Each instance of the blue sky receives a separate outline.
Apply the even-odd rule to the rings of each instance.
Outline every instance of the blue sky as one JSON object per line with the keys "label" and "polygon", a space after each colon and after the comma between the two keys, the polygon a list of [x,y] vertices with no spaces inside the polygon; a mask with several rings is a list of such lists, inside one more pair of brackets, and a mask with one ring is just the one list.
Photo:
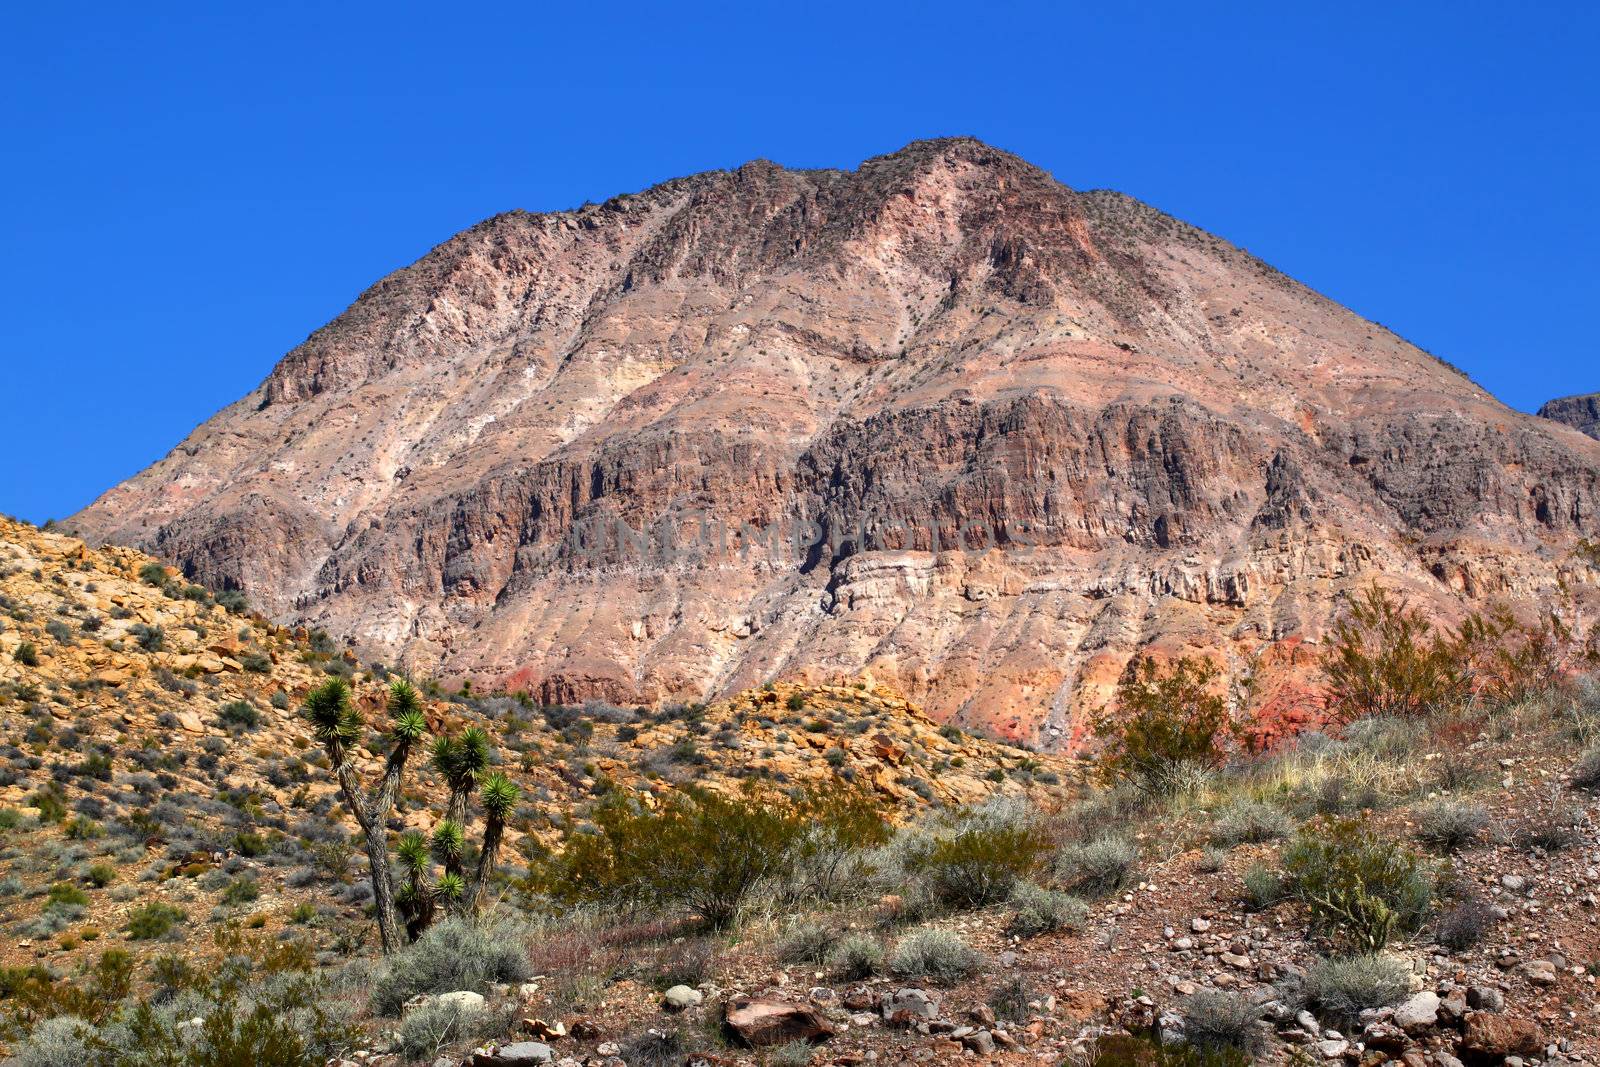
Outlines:
{"label": "blue sky", "polygon": [[279,357],[379,278],[470,223],[505,209],[558,210],[679,175],[764,157],[792,166],[848,166],[917,138],[970,133],[1028,158],[1073,187],[1115,187],[1223,236],[1461,367],[1512,406],[1529,410],[1554,395],[1600,389],[1597,340],[1600,155],[1600,16],[1591,4],[1213,5],[1147,3],[1120,13],[1103,4],[744,4],[721,5],[304,5],[11,5],[0,26],[0,366],[6,402],[0,425],[0,510],[36,521],[65,515],[165,453],[211,413],[254,387]]}

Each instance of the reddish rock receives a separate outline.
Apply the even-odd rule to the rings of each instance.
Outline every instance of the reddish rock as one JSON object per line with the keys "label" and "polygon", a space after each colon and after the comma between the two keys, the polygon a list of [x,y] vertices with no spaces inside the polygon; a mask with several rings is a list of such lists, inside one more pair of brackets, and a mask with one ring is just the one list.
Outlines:
{"label": "reddish rock", "polygon": [[836,1032],[822,1015],[808,1005],[762,998],[738,998],[730,1003],[725,1014],[725,1024],[742,1042],[751,1047],[765,1047],[797,1041],[805,1041],[815,1044],[827,1040]]}
{"label": "reddish rock", "polygon": [[1545,1044],[1542,1032],[1534,1020],[1489,1012],[1469,1012],[1465,1018],[1461,1051],[1473,1057],[1497,1060],[1507,1056],[1526,1056],[1538,1054]]}

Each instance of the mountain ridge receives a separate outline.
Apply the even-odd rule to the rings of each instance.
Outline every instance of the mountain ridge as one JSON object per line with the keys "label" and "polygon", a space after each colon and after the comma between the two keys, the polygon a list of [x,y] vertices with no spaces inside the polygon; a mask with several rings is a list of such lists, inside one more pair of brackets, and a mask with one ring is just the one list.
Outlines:
{"label": "mountain ridge", "polygon": [[[1568,547],[1597,529],[1600,451],[1504,407],[1454,369],[1231,245],[1120,194],[1074,192],[1027,162],[967,138],[915,144],[847,171],[791,171],[765,162],[683,178],[566,213],[495,215],[386,277],[285,357],[258,389],[209,420],[169,456],[69,520],[87,535],[148,547],[212,587],[243,587],[276,618],[323,626],[414,667],[565,700],[594,696],[630,702],[731,693],[773,678],[882,677],[943,719],[1070,748],[1133,655],[1207,654],[1241,677],[1285,640],[1317,640],[1345,592],[1379,578],[1450,616],[1491,598],[1588,602],[1594,579]],[[666,562],[574,547],[582,529],[619,523],[634,531],[694,528],[707,515],[724,531],[816,529],[815,542],[761,555],[729,548]]]}

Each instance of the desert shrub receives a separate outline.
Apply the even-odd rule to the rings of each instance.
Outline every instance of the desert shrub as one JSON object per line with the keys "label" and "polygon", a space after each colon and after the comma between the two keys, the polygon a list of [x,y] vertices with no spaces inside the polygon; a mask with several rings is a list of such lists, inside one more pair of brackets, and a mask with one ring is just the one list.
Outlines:
{"label": "desert shrub", "polygon": [[719,958],[716,941],[708,937],[691,937],[660,947],[648,968],[648,979],[657,989],[663,992],[677,985],[697,987],[711,980]]}
{"label": "desert shrub", "polygon": [[70,627],[63,621],[59,619],[52,619],[46,625],[46,631],[54,640],[64,645],[71,645],[75,643],[74,635]]}
{"label": "desert shrub", "polygon": [[238,700],[223,704],[219,709],[218,716],[221,723],[225,728],[246,731],[256,729],[260,723],[260,713],[248,701]]}
{"label": "desert shrub", "polygon": [[822,900],[838,900],[867,890],[874,870],[872,851],[888,841],[892,832],[884,818],[881,806],[870,789],[836,782],[826,788],[803,793],[798,802],[798,814],[809,822],[797,846],[788,894],[792,899],[809,895]]}
{"label": "desert shrub", "polygon": [[496,1012],[487,1008],[468,1008],[451,1001],[430,1000],[408,1011],[399,1025],[399,1048],[408,1061],[430,1062],[448,1045],[497,1035],[496,1031],[503,1033],[505,1020]]}
{"label": "desert shrub", "polygon": [[163,564],[151,562],[141,566],[138,573],[141,582],[159,588],[165,587],[169,580],[167,569]]}
{"label": "desert shrub", "polygon": [[885,955],[884,949],[879,939],[867,934],[857,933],[845,935],[834,944],[829,954],[827,963],[844,981],[863,980],[883,971]]}
{"label": "desert shrub", "polygon": [[1224,696],[1215,691],[1219,670],[1209,662],[1184,658],[1165,674],[1152,659],[1134,660],[1119,684],[1115,714],[1097,724],[1097,734],[1106,745],[1103,767],[1112,780],[1128,782],[1147,793],[1165,795],[1179,791],[1196,782],[1196,771],[1212,770],[1222,764],[1232,729]]}
{"label": "desert shrub", "polygon": [[[247,652],[240,656],[239,662],[245,671],[252,673],[266,674],[271,672],[272,661],[267,654],[259,652]],[[287,700],[282,707],[287,708]],[[274,701],[274,707],[279,705]]]}
{"label": "desert shrub", "polygon": [[129,628],[129,633],[143,650],[150,652],[160,651],[164,648],[165,635],[162,626],[138,623]]}
{"label": "desert shrub", "polygon": [[623,1060],[632,1067],[677,1067],[684,1063],[691,1047],[680,1030],[674,1029],[651,1029],[627,1041],[622,1048]]}
{"label": "desert shrub", "polygon": [[1256,801],[1243,800],[1231,804],[1219,813],[1211,833],[1212,840],[1218,844],[1227,846],[1274,841],[1287,836],[1294,828],[1291,819],[1275,806]]}
{"label": "desert shrub", "polygon": [[87,872],[88,880],[97,888],[103,888],[115,881],[118,873],[116,867],[108,863],[95,863],[90,866]]}
{"label": "desert shrub", "polygon": [[21,642],[13,652],[13,659],[22,666],[36,667],[40,664],[36,647],[32,642]]}
{"label": "desert shrub", "polygon": [[186,919],[186,914],[180,909],[162,902],[152,902],[134,909],[129,915],[127,926],[129,937],[134,940],[153,940],[166,936],[177,923]]}
{"label": "desert shrub", "polygon": [[490,984],[523,982],[532,976],[520,926],[508,919],[479,925],[460,917],[451,917],[430,927],[414,944],[388,958],[372,983],[371,998],[374,1013],[393,1016],[408,998],[421,993],[435,994],[459,990],[486,992]]}
{"label": "desert shrub", "polygon": [[889,969],[896,976],[905,979],[925,978],[936,983],[952,983],[970,977],[982,967],[983,957],[953,933],[935,929],[922,929],[908,935],[897,944],[889,960]]}
{"label": "desert shrub", "polygon": [[1251,1054],[1231,1047],[1208,1048],[1188,1043],[1160,1044],[1154,1037],[1130,1034],[1106,1034],[1097,1039],[1084,1062],[1085,1067],[1249,1067],[1252,1061]]}
{"label": "desert shrub", "polygon": [[765,1062],[770,1067],[805,1067],[814,1059],[814,1049],[807,1041],[796,1040],[777,1047],[770,1052]]}
{"label": "desert shrub", "polygon": [[813,920],[802,920],[789,928],[776,946],[776,955],[782,963],[823,963],[839,938],[840,932],[830,924]]}
{"label": "desert shrub", "polygon": [[1526,851],[1537,851],[1551,853],[1567,850],[1575,846],[1580,839],[1579,827],[1584,819],[1582,811],[1556,806],[1539,808],[1517,831],[1515,837],[1516,845]]}
{"label": "desert shrub", "polygon": [[603,798],[591,815],[598,832],[570,834],[563,852],[547,861],[537,880],[557,898],[643,908],[681,907],[697,914],[713,926],[727,926],[753,892],[763,886],[787,882],[799,867],[811,829],[811,812],[826,802],[813,792],[798,800],[757,783],[748,783],[738,795],[726,796],[688,785],[663,799],[653,811],[620,793]]}
{"label": "desert shrub", "polygon": [[1320,822],[1302,830],[1284,852],[1284,864],[1290,891],[1308,907],[1314,925],[1344,940],[1354,951],[1371,955],[1383,950],[1394,930],[1416,930],[1425,916],[1433,898],[1433,871],[1422,858],[1378,832],[1361,819],[1340,819]]}
{"label": "desert shrub", "polygon": [[1139,857],[1138,847],[1129,838],[1106,836],[1063,849],[1057,859],[1057,873],[1069,888],[1092,897],[1102,897],[1118,891],[1132,883]]}
{"label": "desert shrub", "polygon": [[1311,967],[1307,974],[1305,988],[1307,999],[1327,1015],[1343,1020],[1354,1020],[1364,1010],[1392,1005],[1405,997],[1410,989],[1410,972],[1404,963],[1389,956],[1365,955],[1322,960]]}
{"label": "desert shrub", "polygon": [[1419,841],[1432,850],[1447,854],[1458,852],[1477,842],[1489,820],[1487,811],[1480,805],[1441,799],[1427,805],[1418,811],[1418,827],[1416,835]]}
{"label": "desert shrub", "polygon": [[1258,1023],[1262,1009],[1244,996],[1219,990],[1201,990],[1188,997],[1182,1004],[1180,1010],[1184,1018],[1186,1036],[1192,1044],[1209,1049],[1230,1048],[1252,1053],[1260,1044],[1261,1032]]}
{"label": "desert shrub", "polygon": [[1242,877],[1244,892],[1244,900],[1248,908],[1253,911],[1261,911],[1271,907],[1283,900],[1287,894],[1284,877],[1277,871],[1261,863],[1256,863],[1246,870]]}
{"label": "desert shrub", "polygon": [[1041,887],[1031,883],[1023,882],[1014,886],[1010,899],[1013,912],[1006,931],[1016,936],[1029,937],[1081,926],[1088,912],[1088,906],[1078,898],[1066,893]]}
{"label": "desert shrub", "polygon": [[10,1062],[17,1067],[82,1067],[90,1060],[88,1039],[92,1031],[86,1021],[75,1016],[63,1015],[45,1019],[36,1025],[25,1041],[16,1049],[14,1058]]}
{"label": "desert shrub", "polygon": [[221,896],[222,903],[226,905],[238,905],[252,902],[260,897],[260,889],[258,883],[246,876],[235,879],[228,883]]}
{"label": "desert shrub", "polygon": [[922,877],[935,897],[946,907],[972,909],[1006,900],[1019,881],[1037,871],[1054,845],[1029,811],[1019,805],[992,802],[961,816],[948,831],[938,832],[909,858],[908,868]]}
{"label": "desert shrub", "polygon": [[1600,790],[1600,746],[1588,750],[1581,755],[1570,774],[1570,780],[1573,787],[1588,790]]}
{"label": "desert shrub", "polygon": [[1472,897],[1453,904],[1442,911],[1438,919],[1435,937],[1439,944],[1453,951],[1461,952],[1475,947],[1492,927],[1495,921],[1494,911],[1480,898]]}
{"label": "desert shrub", "polygon": [[248,601],[242,590],[230,589],[218,592],[215,596],[215,602],[231,614],[240,615],[248,612]]}
{"label": "desert shrub", "polygon": [[1374,716],[1423,716],[1457,706],[1471,694],[1471,677],[1466,649],[1458,636],[1436,630],[1419,610],[1412,609],[1375,585],[1351,601],[1337,623],[1323,667],[1329,686],[1330,706],[1350,720]]}
{"label": "desert shrub", "polygon": [[987,1003],[999,1020],[1021,1023],[1027,1021],[1031,1013],[1030,1002],[1035,1000],[1036,994],[1023,975],[1013,975],[992,990],[987,999]]}

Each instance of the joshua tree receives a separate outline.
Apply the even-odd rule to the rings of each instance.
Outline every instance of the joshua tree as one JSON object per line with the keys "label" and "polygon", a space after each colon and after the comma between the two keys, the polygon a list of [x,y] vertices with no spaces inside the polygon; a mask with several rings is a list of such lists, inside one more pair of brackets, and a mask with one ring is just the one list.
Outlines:
{"label": "joshua tree", "polygon": [[334,678],[308,693],[303,711],[329,758],[343,797],[364,834],[383,953],[390,954],[401,948],[388,854],[386,822],[398,793],[406,762],[427,729],[420,698],[410,684],[400,679],[391,684],[388,695],[391,745],[380,779],[363,795],[353,759],[365,725],[361,712],[353,706],[349,687],[341,678]]}
{"label": "joshua tree", "polygon": [[445,779],[450,791],[447,819],[457,824],[464,831],[469,822],[468,799],[479,779],[489,766],[490,747],[488,737],[481,728],[466,728],[458,737],[438,737],[433,745],[432,758],[434,766]]}
{"label": "joshua tree", "polygon": [[[448,818],[438,823],[429,839],[414,830],[402,836],[396,853],[408,877],[396,897],[409,937],[414,941],[431,923],[440,907],[455,913],[476,912],[482,904],[483,891],[494,872],[506,820],[519,798],[519,789],[498,771],[485,776],[478,793],[485,815],[485,826],[476,866],[469,881],[464,866],[466,838],[460,822]],[[429,880],[434,861],[443,869],[436,880]]]}

